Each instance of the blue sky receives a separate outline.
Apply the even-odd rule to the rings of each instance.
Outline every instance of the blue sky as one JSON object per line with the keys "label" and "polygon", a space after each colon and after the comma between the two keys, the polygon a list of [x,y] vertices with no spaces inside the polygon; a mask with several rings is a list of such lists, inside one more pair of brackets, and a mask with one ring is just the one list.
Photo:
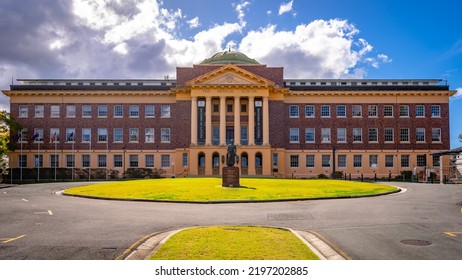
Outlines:
{"label": "blue sky", "polygon": [[[282,1],[247,0],[226,1],[222,0],[168,1],[142,0],[71,0],[67,1],[45,0],[1,0],[0,8],[0,89],[7,89],[13,78],[161,78],[167,75],[175,77],[175,66],[189,66],[230,47],[271,66],[284,66],[286,78],[373,78],[394,79],[435,78],[447,80],[452,90],[458,90],[457,96],[451,98],[451,147],[462,146],[457,137],[462,131],[462,33],[460,18],[462,2],[454,0],[428,1],[393,0],[381,1],[362,0],[340,1],[329,0],[317,1],[304,0]],[[0,102],[0,108],[8,108],[8,99],[2,95]]]}

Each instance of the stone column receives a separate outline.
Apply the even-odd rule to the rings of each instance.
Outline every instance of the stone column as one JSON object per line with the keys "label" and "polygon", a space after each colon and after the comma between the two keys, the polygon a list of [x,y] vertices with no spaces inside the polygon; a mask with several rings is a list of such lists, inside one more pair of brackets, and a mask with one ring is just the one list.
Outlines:
{"label": "stone column", "polygon": [[264,97],[263,100],[263,145],[269,145],[269,112],[268,97]]}
{"label": "stone column", "polygon": [[249,115],[248,122],[249,120],[248,129],[248,145],[254,145],[255,143],[255,119],[255,111],[254,97],[249,97]]}
{"label": "stone column", "polygon": [[220,145],[226,145],[226,98],[227,97],[223,96],[221,97],[220,98],[220,141]]}
{"label": "stone column", "polygon": [[240,133],[240,97],[235,97],[234,100],[234,143],[235,145],[239,145],[241,144],[240,141],[241,136]]}
{"label": "stone column", "polygon": [[212,143],[212,110],[211,97],[207,97],[206,100],[206,143],[204,144],[208,145],[211,145]]}
{"label": "stone column", "polygon": [[191,145],[197,145],[197,132],[198,126],[197,122],[198,118],[197,113],[197,106],[198,106],[196,97],[192,97],[191,108]]}

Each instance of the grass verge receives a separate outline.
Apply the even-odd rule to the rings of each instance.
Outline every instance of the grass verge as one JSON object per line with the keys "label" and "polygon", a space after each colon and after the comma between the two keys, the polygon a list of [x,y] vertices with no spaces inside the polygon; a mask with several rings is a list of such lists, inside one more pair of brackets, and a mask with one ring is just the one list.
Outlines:
{"label": "grass verge", "polygon": [[157,251],[149,258],[152,260],[315,260],[319,259],[304,243],[288,230],[273,228],[242,226],[213,226],[215,227],[196,228],[184,230],[174,235]]}

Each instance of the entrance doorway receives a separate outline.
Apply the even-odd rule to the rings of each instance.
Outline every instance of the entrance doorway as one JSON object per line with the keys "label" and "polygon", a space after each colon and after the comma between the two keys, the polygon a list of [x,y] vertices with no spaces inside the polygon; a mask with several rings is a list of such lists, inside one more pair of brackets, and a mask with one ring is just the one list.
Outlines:
{"label": "entrance doorway", "polygon": [[257,153],[256,155],[255,162],[256,175],[262,175],[262,155],[261,153]]}
{"label": "entrance doorway", "polygon": [[213,166],[212,170],[212,174],[214,175],[218,175],[220,174],[219,170],[220,164],[220,157],[218,153],[214,153],[212,157]]}
{"label": "entrance doorway", "polygon": [[248,175],[248,154],[246,153],[242,153],[241,156],[241,174],[244,175]]}
{"label": "entrance doorway", "polygon": [[203,153],[199,153],[198,158],[198,174],[201,175],[205,175],[205,154]]}

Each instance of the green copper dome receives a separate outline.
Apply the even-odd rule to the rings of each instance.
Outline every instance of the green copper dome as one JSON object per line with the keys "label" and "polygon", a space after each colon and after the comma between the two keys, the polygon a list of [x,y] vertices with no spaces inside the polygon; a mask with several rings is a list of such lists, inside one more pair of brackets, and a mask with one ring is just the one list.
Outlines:
{"label": "green copper dome", "polygon": [[259,62],[246,56],[246,55],[242,53],[229,50],[217,53],[211,57],[202,61],[200,64],[260,64]]}

